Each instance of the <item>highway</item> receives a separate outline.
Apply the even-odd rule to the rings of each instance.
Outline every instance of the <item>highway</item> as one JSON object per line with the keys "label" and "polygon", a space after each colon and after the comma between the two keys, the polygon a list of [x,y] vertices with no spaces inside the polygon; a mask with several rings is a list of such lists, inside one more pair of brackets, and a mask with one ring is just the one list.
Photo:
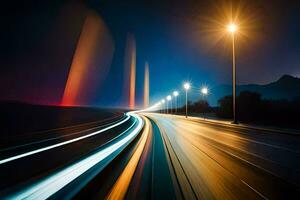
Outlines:
{"label": "highway", "polygon": [[5,146],[1,149],[0,164],[0,197],[6,199],[46,199],[50,197],[54,199],[291,199],[300,194],[300,142],[299,135],[278,132],[274,131],[207,121],[197,118],[187,118],[180,116],[151,113],[127,113],[123,117],[98,125],[89,126],[79,130],[69,129],[68,133],[59,137],[50,134],[46,137],[14,146]]}
{"label": "highway", "polygon": [[173,164],[183,196],[187,199],[289,199],[299,195],[300,175],[299,167],[300,165],[300,141],[299,136],[261,131],[257,129],[246,128],[237,126],[207,122],[200,119],[187,119],[181,116],[177,116],[156,114],[146,114],[149,118],[153,119],[160,129],[161,133],[165,139],[167,148],[171,153],[171,160]]}

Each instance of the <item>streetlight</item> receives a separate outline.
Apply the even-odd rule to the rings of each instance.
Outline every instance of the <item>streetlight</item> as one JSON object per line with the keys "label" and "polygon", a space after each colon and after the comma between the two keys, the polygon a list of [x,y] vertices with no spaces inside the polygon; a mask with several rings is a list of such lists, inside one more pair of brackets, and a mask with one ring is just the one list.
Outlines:
{"label": "streetlight", "polygon": [[179,94],[179,92],[178,91],[174,91],[173,94],[173,95],[175,98],[175,113],[177,113],[177,97]]}
{"label": "streetlight", "polygon": [[207,87],[203,87],[201,90],[201,92],[205,97],[208,93],[208,88]]}
{"label": "streetlight", "polygon": [[227,26],[228,33],[229,32],[230,32],[232,36],[232,73],[233,91],[233,124],[237,124],[236,111],[236,72],[235,49],[235,33],[238,29],[237,25],[233,23],[232,23]]}
{"label": "streetlight", "polygon": [[162,103],[160,101],[156,103],[154,107],[156,108],[156,107],[160,110],[161,109],[161,105]]}
{"label": "streetlight", "polygon": [[[168,102],[172,100],[172,98],[169,94],[167,97],[167,113],[168,111]],[[171,107],[172,107],[172,106],[171,105]]]}
{"label": "streetlight", "polygon": [[163,105],[162,108],[163,108],[162,111],[163,113],[165,110],[165,106],[164,108],[165,100],[163,98],[161,101]]}
{"label": "streetlight", "polygon": [[187,111],[188,113],[187,102],[188,102],[187,99],[187,91],[188,91],[190,87],[190,83],[186,82],[186,84],[185,82],[183,86],[186,92],[186,119],[187,117]]}
{"label": "streetlight", "polygon": [[[203,87],[202,86],[201,93],[204,97],[208,95],[209,91],[207,87]],[[205,112],[203,109],[203,118],[205,121]],[[204,107],[204,109],[205,109],[205,108]]]}

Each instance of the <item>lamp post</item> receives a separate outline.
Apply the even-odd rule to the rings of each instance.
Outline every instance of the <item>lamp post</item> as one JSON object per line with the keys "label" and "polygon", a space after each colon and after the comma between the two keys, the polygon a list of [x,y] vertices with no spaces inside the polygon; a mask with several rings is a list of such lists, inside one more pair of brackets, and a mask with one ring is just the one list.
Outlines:
{"label": "lamp post", "polygon": [[168,112],[169,107],[167,97],[166,100],[166,114],[168,114],[169,110]]}
{"label": "lamp post", "polygon": [[187,96],[188,98],[187,93],[190,87],[190,83],[186,82],[187,83],[184,83],[183,87],[184,87],[186,95],[186,119],[188,115],[187,112],[188,114],[188,107],[187,102],[188,104]]}
{"label": "lamp post", "polygon": [[[202,87],[201,92],[201,93],[203,96],[203,97],[207,96],[209,91],[207,87]],[[203,118],[205,121],[205,111],[203,111]]]}
{"label": "lamp post", "polygon": [[175,98],[175,112],[177,115],[177,96],[179,95],[178,91],[174,91],[173,94],[173,95]]}
{"label": "lamp post", "polygon": [[164,103],[165,105],[165,100],[163,99],[161,100],[162,104],[162,109],[163,107],[162,112],[164,113],[165,112],[165,108]]}
{"label": "lamp post", "polygon": [[237,124],[236,107],[236,69],[235,46],[235,32],[237,31],[238,27],[233,23],[232,23],[227,26],[227,30],[231,33],[232,39],[232,72],[233,94],[233,124]]}
{"label": "lamp post", "polygon": [[[172,100],[172,98],[169,94],[167,97],[167,106],[168,108],[168,102]],[[171,107],[172,107],[172,106],[171,105]],[[169,109],[167,109],[167,110],[168,110]]]}

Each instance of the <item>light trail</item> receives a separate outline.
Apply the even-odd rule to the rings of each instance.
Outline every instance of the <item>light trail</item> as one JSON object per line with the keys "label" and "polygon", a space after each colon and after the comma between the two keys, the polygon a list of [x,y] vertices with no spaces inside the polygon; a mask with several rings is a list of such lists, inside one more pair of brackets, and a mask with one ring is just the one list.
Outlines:
{"label": "light trail", "polygon": [[1,160],[0,161],[0,165],[22,158],[32,155],[42,152],[59,147],[65,145],[85,139],[96,135],[113,128],[118,126],[124,123],[131,118],[129,114],[127,114],[127,117],[123,120],[117,123],[100,130],[83,136],[76,138],[63,142],[62,142],[52,145],[38,149],[24,153],[14,156]]}
{"label": "light trail", "polygon": [[[71,165],[60,171],[53,174],[25,189],[21,191],[7,197],[7,199],[46,199],[48,198],[70,183],[91,168],[119,150],[123,150],[138,134],[142,128],[144,124],[142,119],[138,115],[132,114],[127,114],[137,119],[137,124],[135,128],[126,136],[122,139],[118,138],[112,141],[111,140],[111,145],[105,148],[100,150],[84,159]],[[120,134],[122,135],[126,133],[130,128]]]}
{"label": "light trail", "polygon": [[[91,128],[90,128],[83,130],[75,132],[69,134],[65,134],[57,137],[54,137],[42,140],[32,142],[19,145],[6,148],[2,149],[0,149],[0,152],[16,149],[32,145],[37,144],[39,144],[50,141],[67,137],[80,134],[85,132],[95,130],[99,128],[109,126],[123,120],[123,118],[107,124],[106,124]],[[64,128],[50,129],[51,130],[64,130],[68,128],[69,127],[62,127]],[[77,125],[73,126],[69,126],[72,127],[76,127]],[[85,123],[88,124],[90,123]],[[124,115],[126,115],[125,113]],[[92,123],[94,123],[93,121]]]}
{"label": "light trail", "polygon": [[151,125],[149,120],[147,118],[143,117],[143,118],[145,122],[145,126],[141,140],[137,148],[126,166],[122,173],[117,180],[109,194],[106,198],[108,200],[120,199],[124,199],[133,176],[143,151],[146,144],[147,139],[149,135]]}

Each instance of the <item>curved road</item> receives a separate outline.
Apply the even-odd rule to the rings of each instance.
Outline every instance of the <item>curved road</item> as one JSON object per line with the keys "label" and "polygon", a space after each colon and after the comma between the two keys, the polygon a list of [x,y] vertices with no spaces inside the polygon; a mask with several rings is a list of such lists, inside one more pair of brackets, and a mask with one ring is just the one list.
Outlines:
{"label": "curved road", "polygon": [[216,199],[291,199],[300,194],[300,142],[299,135],[284,133],[273,131],[206,121],[196,118],[185,118],[181,116],[157,114],[153,113],[128,113],[122,118],[102,126],[87,129],[77,134],[73,133],[66,137],[58,138],[48,138],[27,144],[1,150],[0,165],[1,178],[0,193],[1,197],[11,199],[46,199],[50,197],[54,199]]}

